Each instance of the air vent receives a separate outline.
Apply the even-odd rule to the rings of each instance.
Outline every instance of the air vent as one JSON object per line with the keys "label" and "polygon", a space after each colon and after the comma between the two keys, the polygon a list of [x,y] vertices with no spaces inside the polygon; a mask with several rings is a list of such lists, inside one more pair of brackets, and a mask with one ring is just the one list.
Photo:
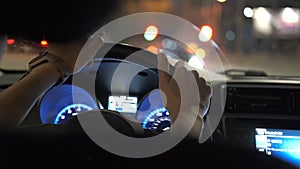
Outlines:
{"label": "air vent", "polygon": [[291,107],[292,109],[292,103],[293,99],[291,89],[277,88],[256,87],[246,86],[238,87],[228,87],[227,93],[226,108],[225,106],[226,113],[243,114],[252,114],[259,115],[276,114],[285,115],[292,114]]}

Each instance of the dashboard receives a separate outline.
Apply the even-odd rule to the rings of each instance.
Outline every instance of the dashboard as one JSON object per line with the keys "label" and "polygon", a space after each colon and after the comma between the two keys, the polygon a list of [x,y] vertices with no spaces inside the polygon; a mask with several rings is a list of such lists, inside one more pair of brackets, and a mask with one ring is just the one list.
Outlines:
{"label": "dashboard", "polygon": [[[53,87],[44,94],[39,100],[23,122],[23,126],[42,124],[52,124],[57,125],[64,124],[79,114],[91,110],[104,109],[117,112],[129,119],[138,122],[142,124],[142,128],[152,130],[167,130],[171,125],[168,111],[164,106],[160,92],[158,88],[158,76],[156,68],[156,56],[150,52],[129,46],[119,45],[107,44],[102,48],[111,48],[104,58],[99,59],[95,58],[91,64],[85,68],[75,76],[70,76],[63,84]],[[80,83],[75,84],[74,79],[80,79]]]}
{"label": "dashboard", "polygon": [[226,90],[226,97],[224,113],[217,129],[216,129],[212,138],[214,142],[236,145],[259,152],[268,156],[272,156],[280,159],[300,169],[300,124],[299,104],[300,98],[300,82],[298,78],[290,77],[251,76],[246,77],[232,78],[228,78],[226,85],[223,89]]}

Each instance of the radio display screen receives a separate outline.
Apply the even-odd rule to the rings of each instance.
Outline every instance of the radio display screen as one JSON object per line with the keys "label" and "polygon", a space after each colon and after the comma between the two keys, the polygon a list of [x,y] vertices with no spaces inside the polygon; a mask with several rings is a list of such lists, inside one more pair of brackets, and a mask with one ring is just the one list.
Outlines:
{"label": "radio display screen", "polygon": [[300,168],[300,130],[283,129],[265,128],[256,128],[255,131],[255,141],[256,149],[260,152],[273,156],[289,163],[299,168]]}

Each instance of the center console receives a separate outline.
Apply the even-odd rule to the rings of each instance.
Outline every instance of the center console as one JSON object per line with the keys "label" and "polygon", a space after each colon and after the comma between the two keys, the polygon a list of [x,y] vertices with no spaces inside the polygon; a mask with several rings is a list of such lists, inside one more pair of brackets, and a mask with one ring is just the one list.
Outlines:
{"label": "center console", "polygon": [[265,81],[261,83],[230,83],[226,84],[226,101],[223,115],[219,125],[214,134],[215,141],[242,146],[247,148],[254,149],[267,155],[272,155],[283,159],[296,166],[300,166],[300,88],[298,83],[279,83],[280,81],[273,83]]}

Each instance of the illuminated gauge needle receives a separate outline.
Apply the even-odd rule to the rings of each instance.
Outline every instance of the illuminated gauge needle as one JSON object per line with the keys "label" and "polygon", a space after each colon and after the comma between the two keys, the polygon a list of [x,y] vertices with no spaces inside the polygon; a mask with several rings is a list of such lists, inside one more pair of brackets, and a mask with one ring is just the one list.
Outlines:
{"label": "illuminated gauge needle", "polygon": [[77,113],[72,113],[72,116],[75,116],[79,114],[80,113],[75,112]]}
{"label": "illuminated gauge needle", "polygon": [[155,115],[157,116],[162,116],[162,113],[160,112]]}

